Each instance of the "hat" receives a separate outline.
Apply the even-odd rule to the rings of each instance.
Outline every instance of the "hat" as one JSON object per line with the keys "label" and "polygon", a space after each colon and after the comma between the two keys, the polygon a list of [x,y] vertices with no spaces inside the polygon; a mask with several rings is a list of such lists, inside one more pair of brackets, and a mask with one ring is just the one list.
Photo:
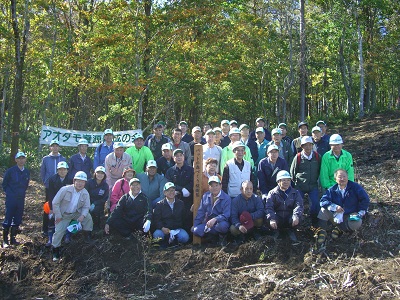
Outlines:
{"label": "hat", "polygon": [[308,123],[303,121],[298,124],[298,128],[299,128],[304,125],[308,128]]}
{"label": "hat", "polygon": [[312,132],[317,131],[321,132],[321,128],[319,126],[315,126],[312,128]]}
{"label": "hat", "polygon": [[179,125],[188,125],[186,121],[181,121],[180,120]]}
{"label": "hat", "polygon": [[87,181],[87,175],[86,173],[82,171],[78,171],[75,175],[73,179],[84,180],[82,181]]}
{"label": "hat", "polygon": [[161,126],[166,126],[166,123],[163,121],[159,121],[156,123],[163,125]]}
{"label": "hat", "polygon": [[228,124],[229,125],[230,124],[229,120],[222,120],[221,123],[221,128],[223,124]]}
{"label": "hat", "polygon": [[236,124],[237,125],[238,124],[236,120],[231,120],[229,124],[229,125]]}
{"label": "hat", "polygon": [[265,119],[260,117],[256,119],[256,122],[263,121],[265,124]]}
{"label": "hat", "polygon": [[174,183],[170,182],[167,182],[164,186],[163,190],[165,191],[171,188],[175,188],[175,187]]}
{"label": "hat", "polygon": [[104,135],[110,134],[113,135],[113,133],[112,129],[107,129],[104,131]]}
{"label": "hat", "polygon": [[326,126],[326,123],[322,120],[319,120],[316,124],[317,127],[319,124],[322,124]]}
{"label": "hat", "polygon": [[82,229],[82,226],[80,222],[79,224],[79,222],[75,220],[71,220],[71,223],[70,221],[68,228],[67,226],[67,230],[71,233],[75,234],[76,233]]}
{"label": "hat", "polygon": [[249,128],[247,129],[251,128],[246,124],[241,124],[239,128],[239,130],[242,130],[244,128]]}
{"label": "hat", "polygon": [[140,138],[143,139],[144,139],[142,134],[138,133],[140,134],[136,134],[133,139],[133,141],[134,141]]}
{"label": "hat", "polygon": [[267,153],[272,152],[270,151],[275,150],[279,151],[279,149],[277,145],[273,144],[274,145],[270,145],[267,150]]}
{"label": "hat", "polygon": [[125,145],[121,142],[115,142],[113,146],[114,149],[121,148],[125,147],[123,146]]}
{"label": "hat", "polygon": [[130,187],[133,183],[137,182],[140,183],[140,180],[137,178],[133,178],[129,181],[129,185]]}
{"label": "hat", "polygon": [[124,177],[126,173],[130,171],[133,172],[134,176],[136,173],[136,171],[130,166],[128,166],[124,168],[123,171],[122,177]]}
{"label": "hat", "polygon": [[290,172],[284,171],[286,170],[282,170],[277,173],[276,182],[277,182],[282,179],[291,179],[291,177],[289,173]]}
{"label": "hat", "polygon": [[23,152],[20,151],[16,153],[15,158],[16,159],[20,157],[26,157],[26,154]]}
{"label": "hat", "polygon": [[148,161],[146,166],[148,167],[146,168],[152,167],[156,167],[157,169],[157,164],[155,160],[150,160]]}
{"label": "hat", "polygon": [[172,152],[173,148],[172,150],[172,145],[170,143],[166,143],[162,145],[161,150],[171,150]]}
{"label": "hat", "polygon": [[196,131],[200,131],[201,132],[202,131],[200,127],[198,126],[194,126],[196,127],[193,127],[191,131],[192,133],[192,134],[196,132]]}
{"label": "hat", "polygon": [[245,147],[245,143],[244,145],[241,141],[238,141],[234,142],[234,143],[232,147],[232,150],[234,153],[236,149],[240,147],[246,148]]}
{"label": "hat", "polygon": [[214,182],[220,184],[221,182],[219,177],[217,176],[210,176],[208,182],[209,186],[210,184],[210,183]]}
{"label": "hat", "polygon": [[215,135],[215,131],[213,129],[209,129],[206,133],[206,135],[212,134]]}
{"label": "hat", "polygon": [[261,132],[265,133],[264,129],[261,127],[257,127],[255,130],[256,133]]}
{"label": "hat", "polygon": [[282,126],[286,128],[287,130],[287,124],[285,123],[280,123],[278,126],[278,128],[282,127]]}
{"label": "hat", "polygon": [[335,134],[331,135],[331,136],[329,140],[329,144],[334,145],[339,144],[343,144],[343,142],[342,137],[338,134]]}
{"label": "hat", "polygon": [[229,136],[233,134],[241,134],[240,130],[237,128],[232,128],[229,132]]}
{"label": "hat", "polygon": [[105,167],[101,166],[98,166],[97,168],[96,166],[95,173],[100,172],[106,173],[106,171]]}
{"label": "hat", "polygon": [[220,127],[217,127],[213,128],[213,130],[215,133],[218,132],[222,133],[222,129]]}
{"label": "hat", "polygon": [[57,170],[61,168],[63,168],[68,169],[69,167],[67,163],[68,162],[63,161],[60,161],[57,165]]}
{"label": "hat", "polygon": [[182,149],[178,149],[180,148],[176,149],[173,151],[173,156],[175,156],[180,153],[184,154]]}
{"label": "hat", "polygon": [[87,140],[83,138],[81,139],[79,139],[78,143],[78,147],[80,145],[88,145],[89,144]]}
{"label": "hat", "polygon": [[304,136],[302,137],[301,138],[301,145],[303,145],[307,143],[309,143],[314,144],[312,138],[309,136]]}
{"label": "hat", "polygon": [[242,225],[248,230],[252,229],[254,227],[254,223],[250,213],[247,211],[243,211],[240,216],[240,221],[241,225]]}
{"label": "hat", "polygon": [[163,125],[158,123],[153,125],[153,129],[162,128],[163,128]]}
{"label": "hat", "polygon": [[271,133],[272,135],[277,134],[282,134],[282,132],[280,128],[274,128]]}
{"label": "hat", "polygon": [[52,146],[54,144],[60,145],[59,141],[55,139],[51,140],[51,141],[49,145]]}

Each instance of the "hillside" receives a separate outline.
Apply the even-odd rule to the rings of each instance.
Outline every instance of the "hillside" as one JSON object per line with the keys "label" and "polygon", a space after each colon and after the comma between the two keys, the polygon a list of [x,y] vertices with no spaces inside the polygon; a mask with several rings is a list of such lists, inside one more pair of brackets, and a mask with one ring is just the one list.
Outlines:
{"label": "hillside", "polygon": [[[269,235],[256,242],[249,242],[237,248],[229,247],[223,249],[219,247],[187,246],[163,251],[151,248],[146,241],[126,240],[113,236],[104,238],[101,232],[97,233],[94,245],[86,245],[78,234],[72,243],[63,249],[63,260],[58,263],[52,263],[50,251],[44,247],[45,239],[41,235],[41,209],[44,190],[40,183],[32,182],[29,188],[22,232],[19,236],[20,246],[0,250],[0,299],[288,299],[373,299],[398,299],[400,295],[399,275],[400,271],[400,141],[399,130],[400,112],[373,116],[360,122],[343,125],[330,129],[330,133],[338,132],[344,136],[346,149],[352,153],[355,160],[357,181],[365,187],[371,198],[370,213],[361,231],[356,234],[342,236],[337,242],[328,241],[325,251],[319,253],[313,250],[313,236],[305,223],[298,233],[300,242],[292,245],[288,240],[274,240]],[[0,212],[4,213],[4,201],[1,201]]]}

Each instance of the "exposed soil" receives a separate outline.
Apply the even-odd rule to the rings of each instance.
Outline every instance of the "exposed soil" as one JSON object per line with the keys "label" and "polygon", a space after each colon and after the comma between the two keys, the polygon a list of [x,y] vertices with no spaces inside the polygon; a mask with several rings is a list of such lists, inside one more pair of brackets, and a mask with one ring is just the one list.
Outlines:
{"label": "exposed soil", "polygon": [[[286,239],[276,241],[270,236],[244,244],[237,248],[230,246],[226,248],[188,245],[177,249],[161,250],[152,248],[146,240],[125,240],[115,236],[104,237],[101,232],[96,233],[94,245],[85,244],[82,237],[77,234],[71,243],[63,248],[62,259],[59,263],[52,262],[50,250],[44,247],[46,239],[41,236],[41,212],[44,190],[40,182],[32,181],[27,194],[24,221],[19,239],[22,245],[0,250],[0,299],[299,299],[400,299],[400,181],[400,142],[399,129],[400,111],[370,117],[360,122],[331,128],[331,132],[340,132],[345,137],[345,148],[352,153],[356,163],[356,174],[358,182],[364,186],[371,198],[370,213],[360,232],[356,234],[342,236],[338,241],[328,241],[325,252],[313,252],[313,236],[306,221],[297,234],[300,243],[293,245]],[[1,194],[0,212],[4,212],[4,194]]]}

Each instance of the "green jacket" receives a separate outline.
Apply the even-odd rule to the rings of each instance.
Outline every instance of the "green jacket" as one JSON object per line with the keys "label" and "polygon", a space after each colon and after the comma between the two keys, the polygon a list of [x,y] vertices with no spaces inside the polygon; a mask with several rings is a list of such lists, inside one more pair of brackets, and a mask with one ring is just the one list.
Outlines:
{"label": "green jacket", "polygon": [[142,148],[138,149],[134,146],[133,146],[124,151],[128,154],[129,154],[132,159],[132,161],[133,167],[137,174],[142,173],[145,171],[147,162],[150,160],[155,160],[151,151],[148,147],[144,146]]}
{"label": "green jacket", "polygon": [[336,159],[331,150],[325,153],[322,158],[320,176],[320,181],[323,188],[327,189],[336,184],[334,177],[334,172],[339,169],[343,169],[347,171],[349,180],[354,181],[354,176],[353,159],[351,154],[345,150],[342,149],[342,153],[338,159]]}

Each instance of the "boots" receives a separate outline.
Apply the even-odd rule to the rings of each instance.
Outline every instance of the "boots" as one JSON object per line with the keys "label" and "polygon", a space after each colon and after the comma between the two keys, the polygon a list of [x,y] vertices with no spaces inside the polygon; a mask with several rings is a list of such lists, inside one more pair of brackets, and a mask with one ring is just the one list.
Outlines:
{"label": "boots", "polygon": [[5,248],[9,247],[9,241],[8,237],[9,233],[9,228],[3,228],[3,245],[2,243],[3,248]]}
{"label": "boots", "polygon": [[20,243],[16,241],[16,236],[18,232],[18,227],[14,226],[11,227],[10,244],[13,245],[19,245]]}
{"label": "boots", "polygon": [[57,248],[53,248],[52,251],[53,261],[58,261],[60,258],[60,247],[55,247]]}

